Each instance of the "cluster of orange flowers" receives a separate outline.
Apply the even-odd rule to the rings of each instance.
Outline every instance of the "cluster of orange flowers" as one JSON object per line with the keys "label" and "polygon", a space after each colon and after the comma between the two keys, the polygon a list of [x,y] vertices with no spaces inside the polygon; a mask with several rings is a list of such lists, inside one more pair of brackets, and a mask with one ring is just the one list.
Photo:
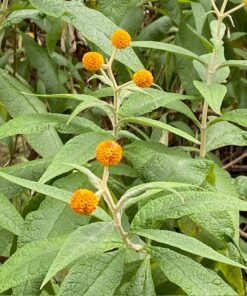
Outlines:
{"label": "cluster of orange flowers", "polygon": [[247,6],[247,0],[244,0],[245,6]]}
{"label": "cluster of orange flowers", "polygon": [[[85,69],[89,71],[97,71],[101,69],[103,67],[104,63],[104,58],[101,53],[95,52],[87,52],[83,57],[82,62],[84,66]],[[111,39],[113,47],[114,46],[118,49],[125,49],[129,47],[131,42],[131,37],[127,31],[120,29],[113,33]],[[151,72],[147,70],[143,69],[142,69],[138,71],[133,75],[133,80],[135,84],[139,87],[144,88],[150,87],[153,83],[153,76]]]}
{"label": "cluster of orange flowers", "polygon": [[[90,215],[97,208],[98,204],[98,198],[95,193],[89,190],[85,189],[77,189],[73,194],[70,201],[70,205],[73,210],[77,213],[83,215]],[[100,142],[96,148],[96,158],[99,162],[105,166],[110,166],[117,165],[121,161],[123,153],[122,148],[118,143],[110,140]]]}

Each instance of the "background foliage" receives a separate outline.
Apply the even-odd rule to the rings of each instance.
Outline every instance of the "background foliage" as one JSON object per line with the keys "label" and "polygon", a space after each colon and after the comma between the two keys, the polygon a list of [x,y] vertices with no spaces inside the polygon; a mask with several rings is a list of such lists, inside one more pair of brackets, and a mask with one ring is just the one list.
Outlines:
{"label": "background foliage", "polygon": [[[127,0],[70,1],[58,0],[3,0],[0,12],[0,137],[0,295],[131,295],[244,295],[246,284],[246,261],[247,253],[244,211],[247,211],[247,186],[246,167],[247,125],[246,34],[247,26],[246,9],[242,8],[232,14],[234,27],[229,17],[225,19],[220,31],[216,32],[217,24],[215,15],[207,12],[212,11],[212,1],[162,0],[157,1]],[[108,59],[112,52],[111,35],[119,26],[130,33],[133,41],[128,49],[118,51],[113,66],[114,74],[120,85],[132,79],[132,73],[143,67],[153,72],[155,87],[143,90],[133,86],[123,91],[119,113],[122,124],[118,140],[124,148],[124,161],[111,169],[108,184],[112,197],[116,202],[123,196],[126,201],[122,218],[123,227],[130,234],[132,241],[143,246],[146,252],[136,252],[126,247],[115,229],[110,212],[103,200],[92,216],[80,216],[70,209],[69,202],[72,192],[79,188],[87,188],[95,191],[95,185],[90,177],[102,177],[103,167],[95,161],[95,147],[103,140],[112,138],[110,121],[112,90],[99,75],[90,81],[91,74],[84,70],[80,59],[88,51],[99,51]],[[229,0],[226,9],[230,10],[242,3],[242,0]],[[210,105],[203,130],[203,102]],[[215,52],[213,72],[209,83],[208,77],[210,61]],[[202,152],[202,148],[203,131],[207,139]],[[219,9],[224,1],[216,1]]]}

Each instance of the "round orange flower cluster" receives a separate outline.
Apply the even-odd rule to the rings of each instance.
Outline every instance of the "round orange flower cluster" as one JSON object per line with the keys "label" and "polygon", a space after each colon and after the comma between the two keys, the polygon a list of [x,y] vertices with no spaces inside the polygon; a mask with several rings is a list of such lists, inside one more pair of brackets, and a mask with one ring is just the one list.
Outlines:
{"label": "round orange flower cluster", "polygon": [[89,71],[95,71],[100,70],[100,69],[104,63],[104,59],[102,55],[100,53],[96,52],[89,52],[85,54],[84,55],[82,61],[83,64],[85,69]]}
{"label": "round orange flower cluster", "polygon": [[133,80],[136,85],[142,88],[147,88],[151,86],[153,82],[153,76],[151,72],[147,70],[143,69],[138,71],[133,75]]}
{"label": "round orange flower cluster", "polygon": [[112,38],[111,39],[112,43],[116,48],[120,49],[124,49],[128,47],[130,47],[129,46],[131,42],[131,37],[127,31],[120,29],[118,30],[117,30],[112,34]]}
{"label": "round orange flower cluster", "polygon": [[97,161],[98,161],[105,166],[112,166],[117,164],[121,161],[123,153],[122,151],[122,147],[116,142],[109,140],[104,141],[100,142],[96,149],[96,157]]}
{"label": "round orange flower cluster", "polygon": [[98,204],[98,199],[94,192],[91,191],[86,189],[79,189],[74,192],[71,198],[70,203],[71,208],[77,213],[83,215],[89,215],[97,208]]}
{"label": "round orange flower cluster", "polygon": [[247,0],[244,0],[244,3],[247,8]]}

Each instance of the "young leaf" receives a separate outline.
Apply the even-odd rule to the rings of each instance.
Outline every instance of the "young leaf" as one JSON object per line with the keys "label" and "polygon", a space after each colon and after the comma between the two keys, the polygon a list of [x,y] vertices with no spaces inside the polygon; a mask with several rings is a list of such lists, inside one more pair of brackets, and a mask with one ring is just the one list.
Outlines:
{"label": "young leaf", "polygon": [[217,275],[215,271],[208,269],[204,267],[195,261],[185,256],[166,248],[153,247],[149,247],[147,250],[159,263],[161,269],[169,280],[182,288],[186,294],[193,296],[214,295],[237,295],[237,293],[229,286],[225,283],[221,277]]}
{"label": "young leaf", "polygon": [[124,252],[121,250],[112,252],[98,254],[98,253],[92,255],[86,256],[70,269],[69,273],[66,277],[60,289],[59,294],[61,296],[66,296],[73,292],[73,295],[96,296],[103,296],[105,295],[110,296],[114,295],[115,288],[117,288],[121,281],[123,270],[124,256]]}
{"label": "young leaf", "polygon": [[188,134],[168,124],[166,124],[162,122],[148,118],[144,117],[129,117],[125,118],[121,121],[128,122],[129,122],[141,124],[148,126],[162,129],[170,132],[186,139],[189,141],[190,141],[194,143],[199,144],[201,143],[196,139]]}
{"label": "young leaf", "polygon": [[150,261],[150,256],[146,256],[136,273],[126,287],[121,293],[121,296],[154,296],[156,295],[155,291],[151,272]]}
{"label": "young leaf", "polygon": [[42,240],[29,243],[22,248],[16,251],[16,253],[9,258],[0,268],[0,293],[12,287],[15,287],[26,281],[40,276],[44,276],[49,268],[56,254],[65,240],[65,237],[57,237],[55,238],[46,240]]}
{"label": "young leaf", "polygon": [[210,84],[212,85],[207,85],[206,83],[198,81],[194,81],[193,83],[198,90],[202,96],[212,109],[214,111],[219,114],[221,114],[220,107],[221,109],[222,102],[227,92],[227,88],[223,85],[216,83]]}
{"label": "young leaf", "polygon": [[21,234],[23,229],[24,221],[23,219],[15,207],[7,198],[7,197],[0,193],[0,225],[4,228],[17,235]]}
{"label": "young leaf", "polygon": [[92,132],[90,133],[86,133],[75,137],[66,143],[60,151],[55,157],[50,165],[46,171],[42,176],[40,180],[41,183],[44,183],[59,175],[71,170],[71,166],[70,168],[62,163],[83,164],[90,160],[94,158],[96,154],[96,146],[102,141],[107,139],[111,139],[111,136],[106,133],[96,133]]}
{"label": "young leaf", "polygon": [[51,266],[43,282],[42,287],[58,272],[67,266],[72,262],[80,257],[100,251],[102,252],[113,249],[117,247],[121,246],[121,243],[116,235],[115,229],[113,223],[105,222],[99,222],[80,227],[68,236],[67,240],[65,242],[62,246]]}
{"label": "young leaf", "polygon": [[216,261],[235,266],[243,268],[247,268],[245,266],[226,257],[217,252],[213,249],[195,238],[171,231],[163,230],[145,229],[136,230],[132,231],[133,233],[164,244],[171,246],[196,255]]}

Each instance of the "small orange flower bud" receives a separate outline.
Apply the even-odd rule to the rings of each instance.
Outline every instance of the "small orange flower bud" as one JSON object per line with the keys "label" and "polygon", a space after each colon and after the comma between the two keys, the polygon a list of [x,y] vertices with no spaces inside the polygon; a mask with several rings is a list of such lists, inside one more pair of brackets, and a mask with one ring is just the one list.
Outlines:
{"label": "small orange flower bud", "polygon": [[127,31],[120,29],[113,32],[111,40],[112,40],[112,44],[117,48],[119,49],[123,49],[128,48],[131,42],[131,37]]}
{"label": "small orange flower bud", "polygon": [[136,85],[142,88],[147,88],[151,86],[153,82],[153,76],[151,72],[147,70],[143,69],[138,71],[133,75],[133,80]]}
{"label": "small orange flower bud", "polygon": [[122,151],[122,147],[116,142],[109,140],[105,140],[107,141],[103,141],[99,144],[98,145],[96,149],[96,158],[99,162],[105,166],[112,166],[117,164],[121,161],[123,153]]}
{"label": "small orange flower bud", "polygon": [[100,70],[104,62],[104,58],[100,53],[96,52],[89,52],[85,54],[84,55],[82,61],[83,64],[85,69],[89,71],[95,71]]}
{"label": "small orange flower bud", "polygon": [[85,189],[77,189],[73,194],[70,201],[70,205],[73,210],[77,213],[83,215],[89,215],[97,208],[98,204],[98,199],[96,195],[92,191]]}

